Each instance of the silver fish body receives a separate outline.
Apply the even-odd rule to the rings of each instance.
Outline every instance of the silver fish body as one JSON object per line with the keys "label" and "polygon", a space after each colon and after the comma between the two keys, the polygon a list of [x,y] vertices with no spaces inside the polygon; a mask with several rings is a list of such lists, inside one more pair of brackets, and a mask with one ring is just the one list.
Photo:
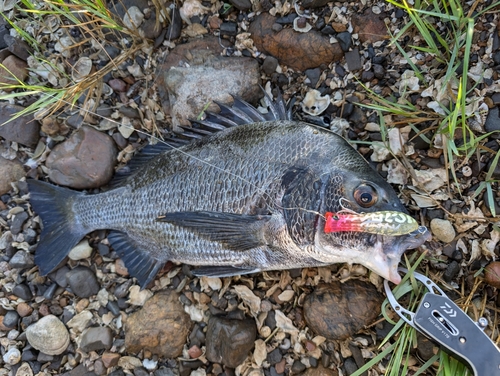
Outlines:
{"label": "silver fish body", "polygon": [[142,287],[148,284],[167,261],[203,266],[193,271],[198,275],[227,276],[262,271],[326,265],[339,262],[360,263],[393,282],[400,282],[397,266],[404,250],[420,246],[430,236],[424,227],[417,233],[394,236],[350,232],[324,233],[325,213],[348,209],[355,212],[406,211],[394,191],[343,138],[331,132],[303,122],[288,120],[255,122],[231,127],[199,139],[180,147],[164,151],[143,163],[116,187],[100,194],[84,194],[37,181],[30,181],[31,203],[42,219],[44,227],[36,253],[35,260],[42,274],[47,274],[61,263],[71,249],[85,234],[98,229],[111,229],[108,239],[125,263],[131,275],[137,277]]}

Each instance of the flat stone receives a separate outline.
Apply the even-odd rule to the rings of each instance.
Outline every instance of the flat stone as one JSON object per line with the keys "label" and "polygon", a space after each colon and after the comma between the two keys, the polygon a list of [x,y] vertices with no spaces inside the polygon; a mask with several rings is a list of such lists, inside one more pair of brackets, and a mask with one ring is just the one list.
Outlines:
{"label": "flat stone", "polygon": [[49,170],[48,176],[54,183],[78,189],[86,189],[99,187],[108,183],[112,176],[117,153],[114,143],[111,137],[90,127],[83,126],[68,139],[60,144],[56,145],[47,158],[46,165]]}
{"label": "flat stone", "polygon": [[172,290],[166,290],[156,294],[147,301],[142,308],[128,317],[125,326],[125,347],[129,353],[137,353],[143,350],[166,358],[174,358],[181,355],[187,337],[191,329],[192,323],[189,316],[185,313],[182,305],[179,301],[179,295]]}
{"label": "flat stone", "polygon": [[[8,193],[12,188],[11,183],[19,180],[26,175],[23,166],[20,162],[13,160],[13,161],[5,159],[0,156],[0,195]],[[0,131],[1,133],[1,126]]]}
{"label": "flat stone", "polygon": [[[225,57],[216,55],[214,50],[206,51],[207,46],[192,42],[193,48],[188,50],[182,45],[182,51],[171,51],[176,54],[166,61],[163,78],[158,81],[159,92],[168,93],[168,100],[163,95],[162,102],[166,112],[172,116],[172,121],[175,126],[190,124],[189,119],[194,119],[205,109],[207,104],[211,103],[207,110],[218,112],[218,107],[212,101],[227,103],[232,101],[231,94],[236,95],[251,103],[256,103],[261,96],[259,63],[254,59],[243,57]],[[178,65],[171,65],[173,61],[177,61]]]}
{"label": "flat stone", "polygon": [[356,48],[351,51],[349,51],[345,53],[345,57],[348,69],[352,72],[358,70],[362,68],[361,58],[359,52],[360,51]]}
{"label": "flat stone", "polygon": [[108,368],[113,367],[117,365],[120,358],[120,355],[116,353],[108,352],[104,352],[101,359],[105,367]]}
{"label": "flat stone", "polygon": [[66,276],[68,284],[75,295],[82,298],[86,298],[91,296],[97,294],[100,288],[95,275],[93,271],[89,268],[84,266],[78,266],[68,272]]}
{"label": "flat stone", "polygon": [[12,105],[5,102],[0,104],[0,124],[4,124],[0,128],[0,137],[1,137],[8,141],[16,142],[25,146],[32,147],[36,146],[40,137],[39,133],[40,131],[40,125],[38,121],[34,120],[33,115],[23,115],[12,120],[12,117],[26,108],[16,105]]}
{"label": "flat stone", "polygon": [[86,329],[82,334],[80,345],[80,348],[85,352],[95,351],[102,350],[109,350],[113,343],[113,334],[110,328],[106,327],[92,327]]}
{"label": "flat stone", "polygon": [[319,367],[313,368],[309,368],[304,372],[300,375],[307,376],[338,376],[339,374],[337,370],[335,369],[326,368],[321,365],[317,366]]}
{"label": "flat stone", "polygon": [[12,220],[10,228],[12,235],[16,235],[22,232],[22,229],[23,225],[28,218],[28,214],[24,211],[21,212],[16,214],[12,217]]}
{"label": "flat stone", "polygon": [[19,81],[24,82],[28,75],[27,64],[26,62],[13,55],[10,55],[3,60],[0,66],[0,85],[4,91],[8,92],[14,89],[12,89],[2,86],[4,85],[19,85]]}
{"label": "flat stone", "polygon": [[32,49],[27,42],[19,38],[9,35],[5,35],[3,38],[7,45],[7,49],[14,55],[25,63],[28,59],[33,53]]}
{"label": "flat stone", "polygon": [[9,262],[9,265],[13,268],[22,269],[29,268],[33,266],[34,266],[34,260],[33,255],[25,251],[19,251],[14,254],[14,255]]}
{"label": "flat stone", "polygon": [[371,43],[384,40],[389,37],[387,27],[385,24],[384,20],[387,16],[384,11],[379,14],[374,14],[370,7],[368,8],[362,13],[354,13],[351,19],[351,22],[353,26],[353,33],[358,35],[359,39],[362,43],[366,42]]}
{"label": "flat stone", "polygon": [[355,334],[365,326],[373,322],[380,313],[380,305],[383,299],[381,295],[372,284],[356,280],[350,280],[344,283],[336,281],[328,285],[320,285],[310,294],[306,298],[304,304],[304,318],[311,329],[317,334],[332,340],[343,340]]}
{"label": "flat stone", "polygon": [[235,368],[244,361],[253,347],[256,336],[256,328],[255,321],[251,319],[240,320],[215,317],[209,319],[206,336],[206,356],[208,360],[217,363],[221,363],[231,368]]}
{"label": "flat stone", "polygon": [[314,30],[304,33],[297,32],[291,28],[285,28],[278,32],[274,31],[272,27],[276,20],[276,18],[267,13],[262,13],[256,17],[249,27],[249,31],[256,47],[261,51],[271,55],[278,59],[280,63],[296,70],[303,71],[307,69],[319,67],[322,64],[329,64],[333,61],[340,61],[343,55],[343,52],[339,44],[331,44],[329,37],[322,34]]}

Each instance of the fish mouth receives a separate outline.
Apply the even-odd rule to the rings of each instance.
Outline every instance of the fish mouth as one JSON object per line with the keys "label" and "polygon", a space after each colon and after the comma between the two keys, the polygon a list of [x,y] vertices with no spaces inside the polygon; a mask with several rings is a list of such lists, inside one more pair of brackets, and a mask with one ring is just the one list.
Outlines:
{"label": "fish mouth", "polygon": [[414,249],[420,246],[431,238],[431,232],[424,226],[420,226],[418,229],[408,234],[399,236],[371,235],[374,242],[375,251],[370,259],[366,261],[366,266],[384,278],[396,284],[401,283],[401,277],[398,272],[398,265],[404,252],[409,249]]}

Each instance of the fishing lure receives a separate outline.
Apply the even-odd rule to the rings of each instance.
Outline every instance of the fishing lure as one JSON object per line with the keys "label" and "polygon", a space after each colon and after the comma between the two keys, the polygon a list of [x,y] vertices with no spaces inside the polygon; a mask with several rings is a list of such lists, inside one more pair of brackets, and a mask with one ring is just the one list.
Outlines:
{"label": "fishing lure", "polygon": [[419,228],[417,221],[405,213],[393,211],[384,211],[369,213],[356,213],[349,211],[348,213],[340,212],[336,213],[328,212],[325,215],[325,225],[324,229],[325,233],[340,232],[362,232],[375,234],[397,236],[411,233]]}

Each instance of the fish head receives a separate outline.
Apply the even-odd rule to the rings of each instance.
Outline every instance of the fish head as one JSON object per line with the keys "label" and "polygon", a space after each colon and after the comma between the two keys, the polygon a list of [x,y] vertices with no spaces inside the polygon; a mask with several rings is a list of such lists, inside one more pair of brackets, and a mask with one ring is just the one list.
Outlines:
{"label": "fish head", "polygon": [[[315,246],[321,258],[327,259],[331,262],[345,262],[361,264],[384,278],[389,280],[396,284],[400,282],[401,278],[397,271],[398,265],[404,252],[408,249],[417,248],[431,237],[430,233],[424,225],[419,227],[415,220],[411,218],[392,187],[379,175],[366,164],[358,166],[354,169],[346,169],[330,174],[326,181],[320,212],[324,215],[317,217]],[[348,213],[346,217],[353,218],[358,221],[377,216],[385,220],[390,221],[398,217],[407,222],[414,221],[414,227],[402,226],[389,227],[372,225],[368,230],[363,227],[338,231],[327,230],[327,213]]]}

